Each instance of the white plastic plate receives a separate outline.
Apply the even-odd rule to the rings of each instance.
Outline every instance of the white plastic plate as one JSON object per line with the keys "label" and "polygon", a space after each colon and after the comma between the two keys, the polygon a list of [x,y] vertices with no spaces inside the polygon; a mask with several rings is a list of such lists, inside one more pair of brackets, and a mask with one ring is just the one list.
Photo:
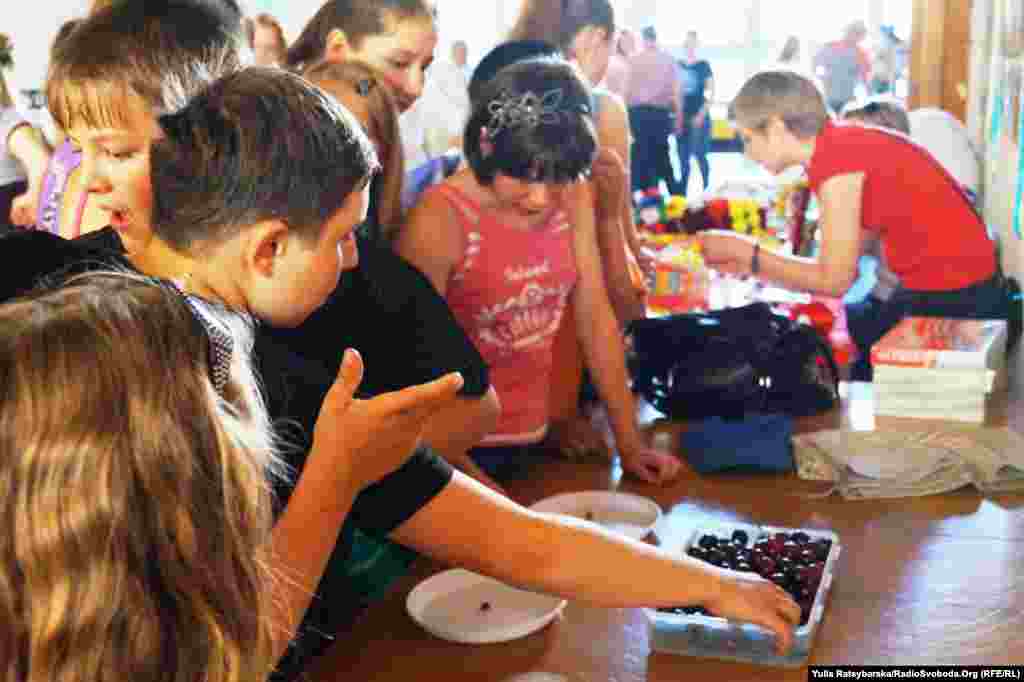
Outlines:
{"label": "white plastic plate", "polygon": [[532,505],[531,509],[542,512],[572,516],[599,524],[612,531],[636,539],[642,539],[648,535],[662,516],[662,511],[656,502],[648,498],[628,493],[609,491],[584,491],[573,493],[568,493],[546,498]]}
{"label": "white plastic plate", "polygon": [[409,614],[417,623],[433,635],[453,642],[477,644],[503,642],[526,636],[544,627],[560,614],[566,603],[564,599],[518,589],[493,579],[462,569],[452,569],[435,575],[419,583],[409,594],[406,603]]}

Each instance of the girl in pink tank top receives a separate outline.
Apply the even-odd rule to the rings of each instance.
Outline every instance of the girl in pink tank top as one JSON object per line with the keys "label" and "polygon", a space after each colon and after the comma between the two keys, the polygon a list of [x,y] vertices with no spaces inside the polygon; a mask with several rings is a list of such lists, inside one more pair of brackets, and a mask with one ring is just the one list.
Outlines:
{"label": "girl in pink tank top", "polygon": [[589,173],[597,148],[589,95],[575,68],[560,58],[527,59],[502,69],[485,87],[476,101],[464,134],[467,168],[426,192],[413,210],[396,243],[398,252],[424,272],[443,296],[489,366],[503,410],[499,425],[471,454],[487,473],[500,477],[503,459],[516,456],[523,447],[540,443],[547,430],[552,342],[570,299],[576,310],[576,322],[585,357],[607,407],[623,468],[651,482],[667,481],[679,473],[679,459],[648,447],[636,424],[636,410],[629,387],[620,332],[605,289],[594,219],[594,202],[588,184],[578,181]]}

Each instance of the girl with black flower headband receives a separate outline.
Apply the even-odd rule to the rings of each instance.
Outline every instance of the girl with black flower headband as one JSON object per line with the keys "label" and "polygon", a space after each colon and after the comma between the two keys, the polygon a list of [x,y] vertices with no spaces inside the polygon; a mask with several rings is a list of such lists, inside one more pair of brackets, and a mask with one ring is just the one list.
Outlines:
{"label": "girl with black flower headband", "polygon": [[[547,433],[549,416],[547,404],[552,368],[552,342],[570,302],[585,356],[609,411],[624,469],[645,480],[662,483],[673,479],[680,469],[680,460],[650,448],[639,433],[626,373],[619,325],[609,304],[594,225],[594,200],[585,179],[590,173],[598,150],[589,93],[577,69],[559,57],[523,60],[503,69],[473,98],[473,110],[464,135],[468,167],[429,192],[413,211],[397,245],[400,253],[423,271],[446,298],[455,315],[487,361],[503,407],[502,421],[473,454],[489,475],[501,477],[506,466],[516,467],[521,453],[511,451],[541,443]],[[621,182],[617,193],[600,199],[617,208],[627,185]]]}

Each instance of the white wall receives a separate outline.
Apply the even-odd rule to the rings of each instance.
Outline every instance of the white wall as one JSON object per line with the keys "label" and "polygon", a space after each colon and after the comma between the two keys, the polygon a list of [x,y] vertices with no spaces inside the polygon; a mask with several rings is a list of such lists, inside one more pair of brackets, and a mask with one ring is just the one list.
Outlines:
{"label": "white wall", "polygon": [[16,93],[23,89],[41,88],[44,81],[50,43],[61,25],[67,20],[83,14],[89,6],[89,0],[36,0],[28,2],[21,0],[3,0],[4,8],[0,13],[0,31],[9,34],[14,44],[14,69],[5,73],[12,91]]}

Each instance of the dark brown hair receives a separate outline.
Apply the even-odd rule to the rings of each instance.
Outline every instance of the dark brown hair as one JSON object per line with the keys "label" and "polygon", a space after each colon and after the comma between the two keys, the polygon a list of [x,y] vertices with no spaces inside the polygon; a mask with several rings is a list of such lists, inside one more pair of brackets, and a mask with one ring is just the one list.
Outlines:
{"label": "dark brown hair", "polygon": [[853,120],[898,131],[906,135],[910,135],[910,122],[905,108],[898,101],[882,100],[873,100],[866,103],[861,103],[849,106],[842,112],[842,120]]}
{"label": "dark brown hair", "polygon": [[[597,148],[597,140],[591,112],[589,91],[579,70],[561,57],[539,57],[517,62],[498,71],[494,77],[480,88],[479,98],[472,100],[472,111],[464,133],[464,153],[468,164],[481,185],[490,185],[498,173],[530,182],[559,183],[572,182],[589,173]],[[519,117],[528,98],[536,98],[532,106],[544,110],[534,122]],[[497,120],[495,110],[514,109],[503,123]]]}
{"label": "dark brown hair", "polygon": [[508,37],[508,41],[539,40],[551,43],[563,50],[570,47],[575,36],[585,27],[592,26],[605,29],[609,40],[614,36],[615,30],[614,10],[609,0],[523,0],[518,18]]}
{"label": "dark brown hair", "polygon": [[301,68],[318,62],[323,56],[328,35],[335,29],[343,31],[350,45],[358,49],[365,37],[385,33],[389,27],[388,21],[421,18],[433,20],[437,14],[429,0],[327,0],[309,22],[288,50],[286,64],[292,68]]}
{"label": "dark brown hair", "polygon": [[259,222],[276,218],[309,241],[318,240],[327,221],[338,211],[351,193],[363,188],[377,167],[376,154],[357,120],[332,97],[302,77],[276,67],[250,67],[224,77],[197,95],[180,111],[158,119],[164,135],[152,144],[150,156],[153,196],[153,231],[178,251],[188,252],[195,243],[218,243]]}

